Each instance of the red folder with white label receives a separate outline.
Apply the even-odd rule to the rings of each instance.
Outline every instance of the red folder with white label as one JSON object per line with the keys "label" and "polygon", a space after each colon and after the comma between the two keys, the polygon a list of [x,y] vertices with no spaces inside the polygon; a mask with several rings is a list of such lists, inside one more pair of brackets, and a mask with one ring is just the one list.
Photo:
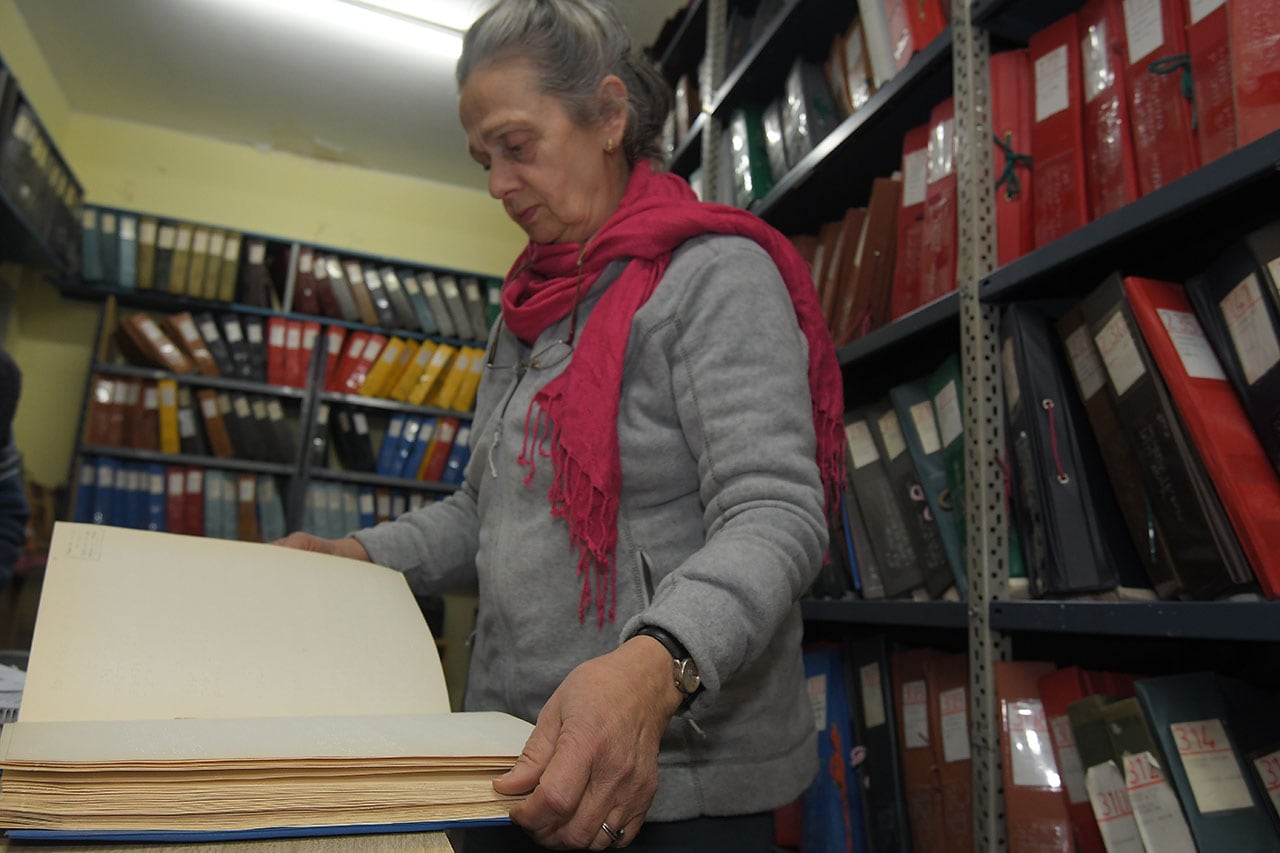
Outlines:
{"label": "red folder with white label", "polygon": [[1138,182],[1127,90],[1127,48],[1121,0],[1088,0],[1079,11],[1086,180],[1091,216],[1098,218],[1135,200],[1139,195]]}
{"label": "red folder with white label", "polygon": [[922,272],[920,302],[925,305],[957,288],[957,205],[956,145],[954,99],[948,98],[931,109],[927,150],[924,222],[924,259]]}
{"label": "red folder with white label", "polygon": [[1124,281],[1125,292],[1142,333],[1182,419],[1207,470],[1243,550],[1266,597],[1275,598],[1280,594],[1280,478],[1272,466],[1200,323],[1182,285],[1129,276]]}
{"label": "red folder with white label", "polygon": [[1199,167],[1200,159],[1192,128],[1194,87],[1188,54],[1183,0],[1126,0],[1123,5],[1128,55],[1128,86],[1140,191],[1144,195],[1168,184]]}
{"label": "red folder with white label", "polygon": [[1236,127],[1227,0],[1185,0],[1187,20],[1187,38],[1195,97],[1195,134],[1201,164],[1207,163],[1236,149]]}
{"label": "red folder with white label", "polygon": [[1028,43],[1034,79],[1034,117],[1032,140],[1034,193],[1033,198],[1035,243],[1042,246],[1087,223],[1090,219],[1085,180],[1079,28],[1077,13],[1071,13],[1031,36]]}
{"label": "red folder with white label", "polygon": [[1280,129],[1280,29],[1277,25],[1277,11],[1274,0],[1231,0],[1228,9],[1237,128],[1237,144],[1244,145]]}
{"label": "red folder with white label", "polygon": [[904,137],[901,171],[903,176],[894,275],[891,297],[891,318],[898,319],[921,305],[920,290],[923,265],[925,196],[929,126],[921,125],[907,131]]}

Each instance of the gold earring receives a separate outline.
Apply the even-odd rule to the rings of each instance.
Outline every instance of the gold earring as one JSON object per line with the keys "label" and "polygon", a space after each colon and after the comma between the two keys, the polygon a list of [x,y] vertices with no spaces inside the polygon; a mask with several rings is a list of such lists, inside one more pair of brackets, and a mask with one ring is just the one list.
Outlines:
{"label": "gold earring", "polygon": [[615,150],[616,144],[615,140],[610,139],[606,141],[605,148],[606,153],[612,154]]}

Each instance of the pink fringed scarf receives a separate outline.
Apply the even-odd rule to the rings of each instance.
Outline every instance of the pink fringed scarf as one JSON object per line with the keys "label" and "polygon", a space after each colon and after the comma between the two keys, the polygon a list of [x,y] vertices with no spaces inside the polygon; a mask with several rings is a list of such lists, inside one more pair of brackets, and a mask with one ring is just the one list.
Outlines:
{"label": "pink fringed scarf", "polygon": [[550,325],[569,314],[581,288],[584,293],[609,263],[622,257],[631,259],[617,280],[608,287],[577,336],[573,358],[564,372],[534,395],[526,421],[525,446],[519,461],[530,468],[526,483],[532,481],[535,453],[550,457],[554,474],[548,495],[552,516],[567,519],[571,544],[579,550],[578,572],[583,584],[578,608],[581,621],[592,598],[592,574],[596,577],[594,598],[600,625],[615,619],[617,515],[621,482],[617,421],[624,356],[634,313],[647,301],[666,271],[673,251],[691,238],[710,233],[738,235],[753,239],[769,253],[783,276],[808,345],[810,387],[817,440],[817,457],[828,509],[835,506],[844,473],[842,381],[831,338],[825,325],[807,264],[785,237],[754,215],[732,207],[700,203],[684,180],[641,163],[635,168],[619,207],[584,247],[578,244],[529,244],[514,263],[502,291],[503,320],[520,339],[531,343]]}

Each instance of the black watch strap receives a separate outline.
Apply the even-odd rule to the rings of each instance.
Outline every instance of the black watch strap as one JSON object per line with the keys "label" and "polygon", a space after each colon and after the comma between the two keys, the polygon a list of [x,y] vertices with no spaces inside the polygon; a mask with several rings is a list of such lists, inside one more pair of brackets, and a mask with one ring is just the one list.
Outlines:
{"label": "black watch strap", "polygon": [[673,679],[675,687],[684,697],[680,709],[687,710],[694,699],[704,689],[697,668],[685,646],[667,631],[656,626],[646,625],[637,630],[635,636],[645,635],[654,638],[663,645],[673,661]]}
{"label": "black watch strap", "polygon": [[635,636],[646,635],[658,640],[667,650],[673,659],[682,659],[690,657],[688,650],[670,633],[659,627],[646,624],[636,631]]}

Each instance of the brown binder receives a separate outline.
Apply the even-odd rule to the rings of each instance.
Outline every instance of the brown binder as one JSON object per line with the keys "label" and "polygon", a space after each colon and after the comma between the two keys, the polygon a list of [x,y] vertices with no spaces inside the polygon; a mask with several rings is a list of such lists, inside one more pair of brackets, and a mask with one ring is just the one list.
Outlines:
{"label": "brown binder", "polygon": [[195,366],[176,344],[148,314],[141,312],[120,318],[119,324],[121,351],[127,358],[177,373],[189,373],[194,371]]}
{"label": "brown binder", "polygon": [[343,266],[346,276],[361,322],[371,326],[379,326],[379,317],[372,297],[366,284],[363,268],[359,262],[354,260],[345,260]]}
{"label": "brown binder", "polygon": [[222,458],[233,458],[235,453],[226,424],[222,417],[216,392],[212,389],[198,389],[196,393],[199,411],[205,427],[205,433],[210,451],[216,456]]}
{"label": "brown binder", "polygon": [[202,336],[190,312],[182,312],[178,314],[164,316],[161,321],[161,325],[170,336],[190,359],[201,374],[208,376],[222,376],[217,363]]}
{"label": "brown binder", "polygon": [[840,314],[837,341],[841,345],[887,323],[890,318],[890,299],[894,275],[899,207],[901,202],[901,178],[875,178],[867,210],[866,223],[856,250],[854,262],[854,276],[848,289],[853,301],[846,302]]}
{"label": "brown binder", "polygon": [[1012,853],[1073,853],[1073,836],[1060,776],[1053,751],[1047,720],[1039,694],[1038,681],[1056,668],[1052,663],[1028,661],[995,661],[994,674],[1000,724],[1000,740],[1008,849]]}
{"label": "brown binder", "polygon": [[972,761],[969,734],[969,677],[967,656],[962,653],[934,652],[927,661],[926,676],[929,693],[930,730],[933,734],[934,756],[937,782],[940,792],[943,845],[935,849],[945,853],[973,853]]}
{"label": "brown binder", "polygon": [[925,647],[892,653],[890,664],[903,784],[912,840],[912,849],[922,851],[943,851],[945,846],[946,830],[943,817],[942,794],[935,757],[936,731],[932,729],[930,709],[937,699],[929,690],[928,672],[935,652]]}
{"label": "brown binder", "polygon": [[257,495],[256,474],[245,472],[236,474],[236,495],[238,538],[242,541],[259,542],[263,541],[257,513]]}

